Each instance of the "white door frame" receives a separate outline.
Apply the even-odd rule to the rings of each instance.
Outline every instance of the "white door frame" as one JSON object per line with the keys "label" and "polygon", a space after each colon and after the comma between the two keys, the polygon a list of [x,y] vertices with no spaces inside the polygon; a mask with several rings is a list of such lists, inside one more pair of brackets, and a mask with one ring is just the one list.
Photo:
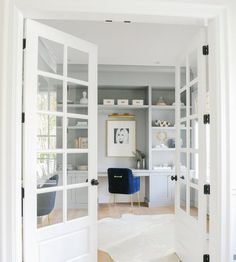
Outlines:
{"label": "white door frame", "polygon": [[2,108],[0,118],[1,160],[0,164],[1,172],[0,183],[1,200],[0,205],[0,233],[2,238],[0,244],[0,261],[21,261],[21,154],[21,102],[22,84],[20,78],[22,74],[22,61],[21,50],[22,46],[23,20],[22,12],[25,18],[75,19],[82,18],[87,11],[87,16],[102,16],[107,19],[107,14],[113,14],[117,17],[124,17],[128,14],[143,17],[143,21],[150,16],[183,17],[192,17],[206,19],[212,19],[211,28],[212,35],[209,40],[210,48],[210,64],[212,69],[209,73],[210,90],[214,90],[212,94],[212,100],[211,125],[214,131],[212,138],[213,142],[211,161],[218,164],[214,166],[214,178],[211,192],[211,200],[214,204],[211,209],[211,217],[220,218],[212,222],[212,232],[210,246],[211,262],[229,261],[229,203],[230,194],[229,185],[229,144],[229,96],[229,76],[227,71],[228,65],[228,40],[227,11],[226,7],[213,6],[209,5],[146,1],[141,5],[127,5],[127,2],[120,2],[118,6],[107,5],[106,1],[101,1],[95,9],[91,5],[71,6],[72,10],[80,10],[73,15],[62,6],[56,11],[49,4],[43,11],[15,6],[13,0],[4,0],[0,3],[6,6],[0,8],[3,12],[0,17],[4,18],[5,23],[0,23],[0,35],[3,39],[3,46],[0,46],[0,54],[3,54],[3,66],[0,75],[1,84],[7,88],[0,88],[0,103]]}

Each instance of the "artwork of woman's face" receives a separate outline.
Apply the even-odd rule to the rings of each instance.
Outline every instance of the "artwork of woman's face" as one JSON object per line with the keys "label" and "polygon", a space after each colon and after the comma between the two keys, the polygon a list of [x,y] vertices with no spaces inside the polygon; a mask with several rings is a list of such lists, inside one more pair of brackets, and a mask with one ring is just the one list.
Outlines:
{"label": "artwork of woman's face", "polygon": [[114,143],[117,144],[128,144],[129,142],[129,129],[127,128],[115,128],[114,131]]}

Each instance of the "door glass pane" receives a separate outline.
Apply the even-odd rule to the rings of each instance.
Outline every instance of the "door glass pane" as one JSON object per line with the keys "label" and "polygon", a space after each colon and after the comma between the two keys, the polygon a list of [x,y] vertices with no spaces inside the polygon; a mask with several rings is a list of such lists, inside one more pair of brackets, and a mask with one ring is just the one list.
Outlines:
{"label": "door glass pane", "polygon": [[58,149],[62,148],[62,117],[58,117],[53,115],[43,114],[38,114],[38,136],[37,134],[38,142],[38,150]]}
{"label": "door glass pane", "polygon": [[190,148],[193,149],[197,149],[199,148],[198,133],[198,119],[192,119],[194,120],[190,120]]}
{"label": "door glass pane", "polygon": [[79,80],[88,81],[88,53],[83,52],[73,48],[71,48],[69,46],[68,51],[68,62],[67,60],[68,66],[67,76],[71,78],[77,79]]}
{"label": "door glass pane", "polygon": [[187,153],[185,153],[181,152],[180,155],[180,179],[184,181],[186,181],[187,173]]}
{"label": "door glass pane", "polygon": [[187,128],[187,122],[185,121],[183,122],[181,122],[180,125],[180,136],[181,134],[180,143],[180,147],[184,149],[185,148],[186,150],[187,146],[187,131],[186,126]]}
{"label": "door glass pane", "polygon": [[198,85],[196,84],[190,87],[190,115],[197,114],[198,112]]}
{"label": "door glass pane", "polygon": [[38,76],[38,92],[37,101],[38,105],[37,107],[39,111],[49,111],[56,112],[54,111],[62,112],[63,108],[62,106],[63,92],[63,82],[59,80],[54,79],[42,76]]}
{"label": "door glass pane", "polygon": [[71,153],[72,154],[67,154],[67,183],[70,184],[84,183],[87,182],[88,176],[88,154],[84,153],[80,154],[81,153],[77,154]]}
{"label": "door glass pane", "polygon": [[67,191],[67,209],[68,207],[67,214],[67,220],[72,220],[78,218],[83,217],[88,215],[88,187],[85,187],[81,188],[71,189]]}
{"label": "door glass pane", "polygon": [[38,153],[37,160],[37,189],[42,188],[48,185],[53,187],[64,184],[63,183],[62,173],[63,167],[63,161],[62,154],[50,153]]}
{"label": "door glass pane", "polygon": [[71,83],[68,83],[67,88],[68,91],[67,96],[67,112],[70,113],[83,114],[87,115],[88,113],[88,88],[87,86],[79,85]]}
{"label": "door glass pane", "polygon": [[199,154],[197,153],[190,153],[190,169],[189,173],[190,171],[189,177],[190,175],[190,181],[191,183],[198,184],[199,174],[199,167],[198,163],[199,159]]}
{"label": "door glass pane", "polygon": [[187,204],[186,199],[186,184],[180,182],[180,208],[186,212],[186,208]]}
{"label": "door glass pane", "polygon": [[185,86],[186,86],[186,75],[187,77],[186,68],[186,63],[185,61],[181,63],[180,72],[180,84],[181,88]]}
{"label": "door glass pane", "polygon": [[198,219],[198,190],[192,187],[190,187],[190,215],[197,219]]}
{"label": "door glass pane", "polygon": [[197,53],[198,55],[197,49],[195,50],[190,54],[189,59],[189,73],[190,81],[194,80],[198,75],[198,71],[197,58]]}
{"label": "door glass pane", "polygon": [[182,107],[180,107],[181,113],[181,118],[183,118],[187,116],[186,100],[187,97],[186,94],[187,93],[186,90],[182,92],[181,91],[180,98],[180,102],[181,102],[180,106]]}
{"label": "door glass pane", "polygon": [[87,149],[88,147],[88,121],[83,119],[69,118],[68,117],[67,128],[67,146],[68,148],[72,148]]}
{"label": "door glass pane", "polygon": [[63,45],[53,41],[46,39],[42,37],[39,37],[38,48],[38,69],[45,72],[57,74],[62,75],[63,73],[63,58],[64,54]]}
{"label": "door glass pane", "polygon": [[[37,227],[39,228],[63,222],[63,192],[61,191],[51,191],[53,192],[41,193],[37,194]],[[50,186],[46,186],[44,187],[48,187]]]}

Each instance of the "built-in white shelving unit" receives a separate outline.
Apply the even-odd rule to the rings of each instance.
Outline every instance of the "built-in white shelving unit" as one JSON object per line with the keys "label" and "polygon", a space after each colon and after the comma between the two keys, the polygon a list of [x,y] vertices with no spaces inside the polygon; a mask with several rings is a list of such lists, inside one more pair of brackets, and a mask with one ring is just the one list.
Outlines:
{"label": "built-in white shelving unit", "polygon": [[[107,157],[106,152],[107,145],[106,136],[106,122],[108,119],[108,115],[115,114],[134,114],[137,125],[136,133],[137,148],[146,155],[146,170],[140,170],[140,174],[149,171],[148,175],[144,174],[145,180],[145,195],[144,200],[151,206],[156,206],[169,205],[173,204],[174,196],[174,184],[171,180],[171,176],[175,173],[174,169],[175,161],[175,149],[174,144],[176,131],[175,122],[175,111],[176,107],[174,103],[175,101],[175,87],[143,86],[123,86],[111,85],[105,86],[103,85],[98,87],[98,135],[99,139],[98,144],[98,168],[99,174],[102,174],[101,179],[105,179],[107,167],[120,167],[135,168],[136,164],[134,158],[122,158],[124,157],[115,158]],[[171,126],[165,126],[163,127],[154,125],[156,120],[165,120],[171,123]],[[138,106],[132,105],[132,99],[143,99],[143,106]],[[129,104],[125,106],[117,105],[117,99],[128,99]],[[115,105],[103,105],[103,99],[114,99]],[[167,105],[157,105],[160,97],[162,97]],[[171,147],[168,143],[171,138],[172,143]]]}
{"label": "built-in white shelving unit", "polygon": [[[117,72],[112,67],[99,73],[98,90],[98,174],[100,178],[99,193],[99,202],[105,203],[109,201],[106,172],[109,167],[125,167],[135,169],[136,167],[135,159],[132,157],[107,157],[107,124],[108,116],[112,114],[130,114],[135,116],[136,124],[136,148],[143,152],[146,156],[146,165],[145,170],[135,170],[136,174],[140,173],[141,179],[141,197],[150,207],[172,205],[174,200],[174,184],[170,178],[175,173],[174,168],[176,148],[169,147],[168,140],[171,139],[175,140],[176,127],[175,126],[175,105],[174,70],[169,72],[160,73],[154,70],[149,72],[146,67],[143,73],[135,72],[136,68],[126,72],[127,67],[119,67]],[[68,133],[68,144],[72,150],[77,150],[75,140],[79,137],[87,137],[87,127],[77,126],[77,122],[82,120],[73,118],[73,114],[87,114],[87,105],[80,104],[83,92],[88,90],[86,86],[72,84],[68,86],[68,98],[67,110],[69,114],[67,131]],[[80,172],[76,166],[87,165],[87,159],[86,154],[81,154],[80,159],[76,159],[72,153],[67,163],[75,167],[73,171],[68,171],[69,178],[72,182],[80,173],[83,182],[86,177],[85,172]],[[165,127],[155,126],[155,120],[165,120],[170,122],[171,126]],[[117,99],[128,99],[129,105],[122,105],[117,104]],[[114,99],[114,105],[103,105],[103,99]],[[143,105],[133,105],[131,100],[143,100]],[[162,96],[167,105],[157,105],[158,101]],[[116,201],[129,201],[129,199],[121,196]],[[183,142],[185,138],[184,126],[182,136]],[[62,110],[62,105],[58,104],[57,106]],[[160,147],[163,143],[168,147]],[[58,95],[58,102],[62,98]],[[60,126],[58,125],[58,132],[60,132]],[[184,96],[181,101],[184,103]]]}

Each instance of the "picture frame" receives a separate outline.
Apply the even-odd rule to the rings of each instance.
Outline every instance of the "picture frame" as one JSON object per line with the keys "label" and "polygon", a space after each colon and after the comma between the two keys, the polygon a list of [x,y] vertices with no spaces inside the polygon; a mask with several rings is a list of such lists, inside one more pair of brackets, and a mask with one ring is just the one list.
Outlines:
{"label": "picture frame", "polygon": [[134,157],[134,153],[136,149],[136,121],[134,120],[107,120],[107,156],[112,157]]}

